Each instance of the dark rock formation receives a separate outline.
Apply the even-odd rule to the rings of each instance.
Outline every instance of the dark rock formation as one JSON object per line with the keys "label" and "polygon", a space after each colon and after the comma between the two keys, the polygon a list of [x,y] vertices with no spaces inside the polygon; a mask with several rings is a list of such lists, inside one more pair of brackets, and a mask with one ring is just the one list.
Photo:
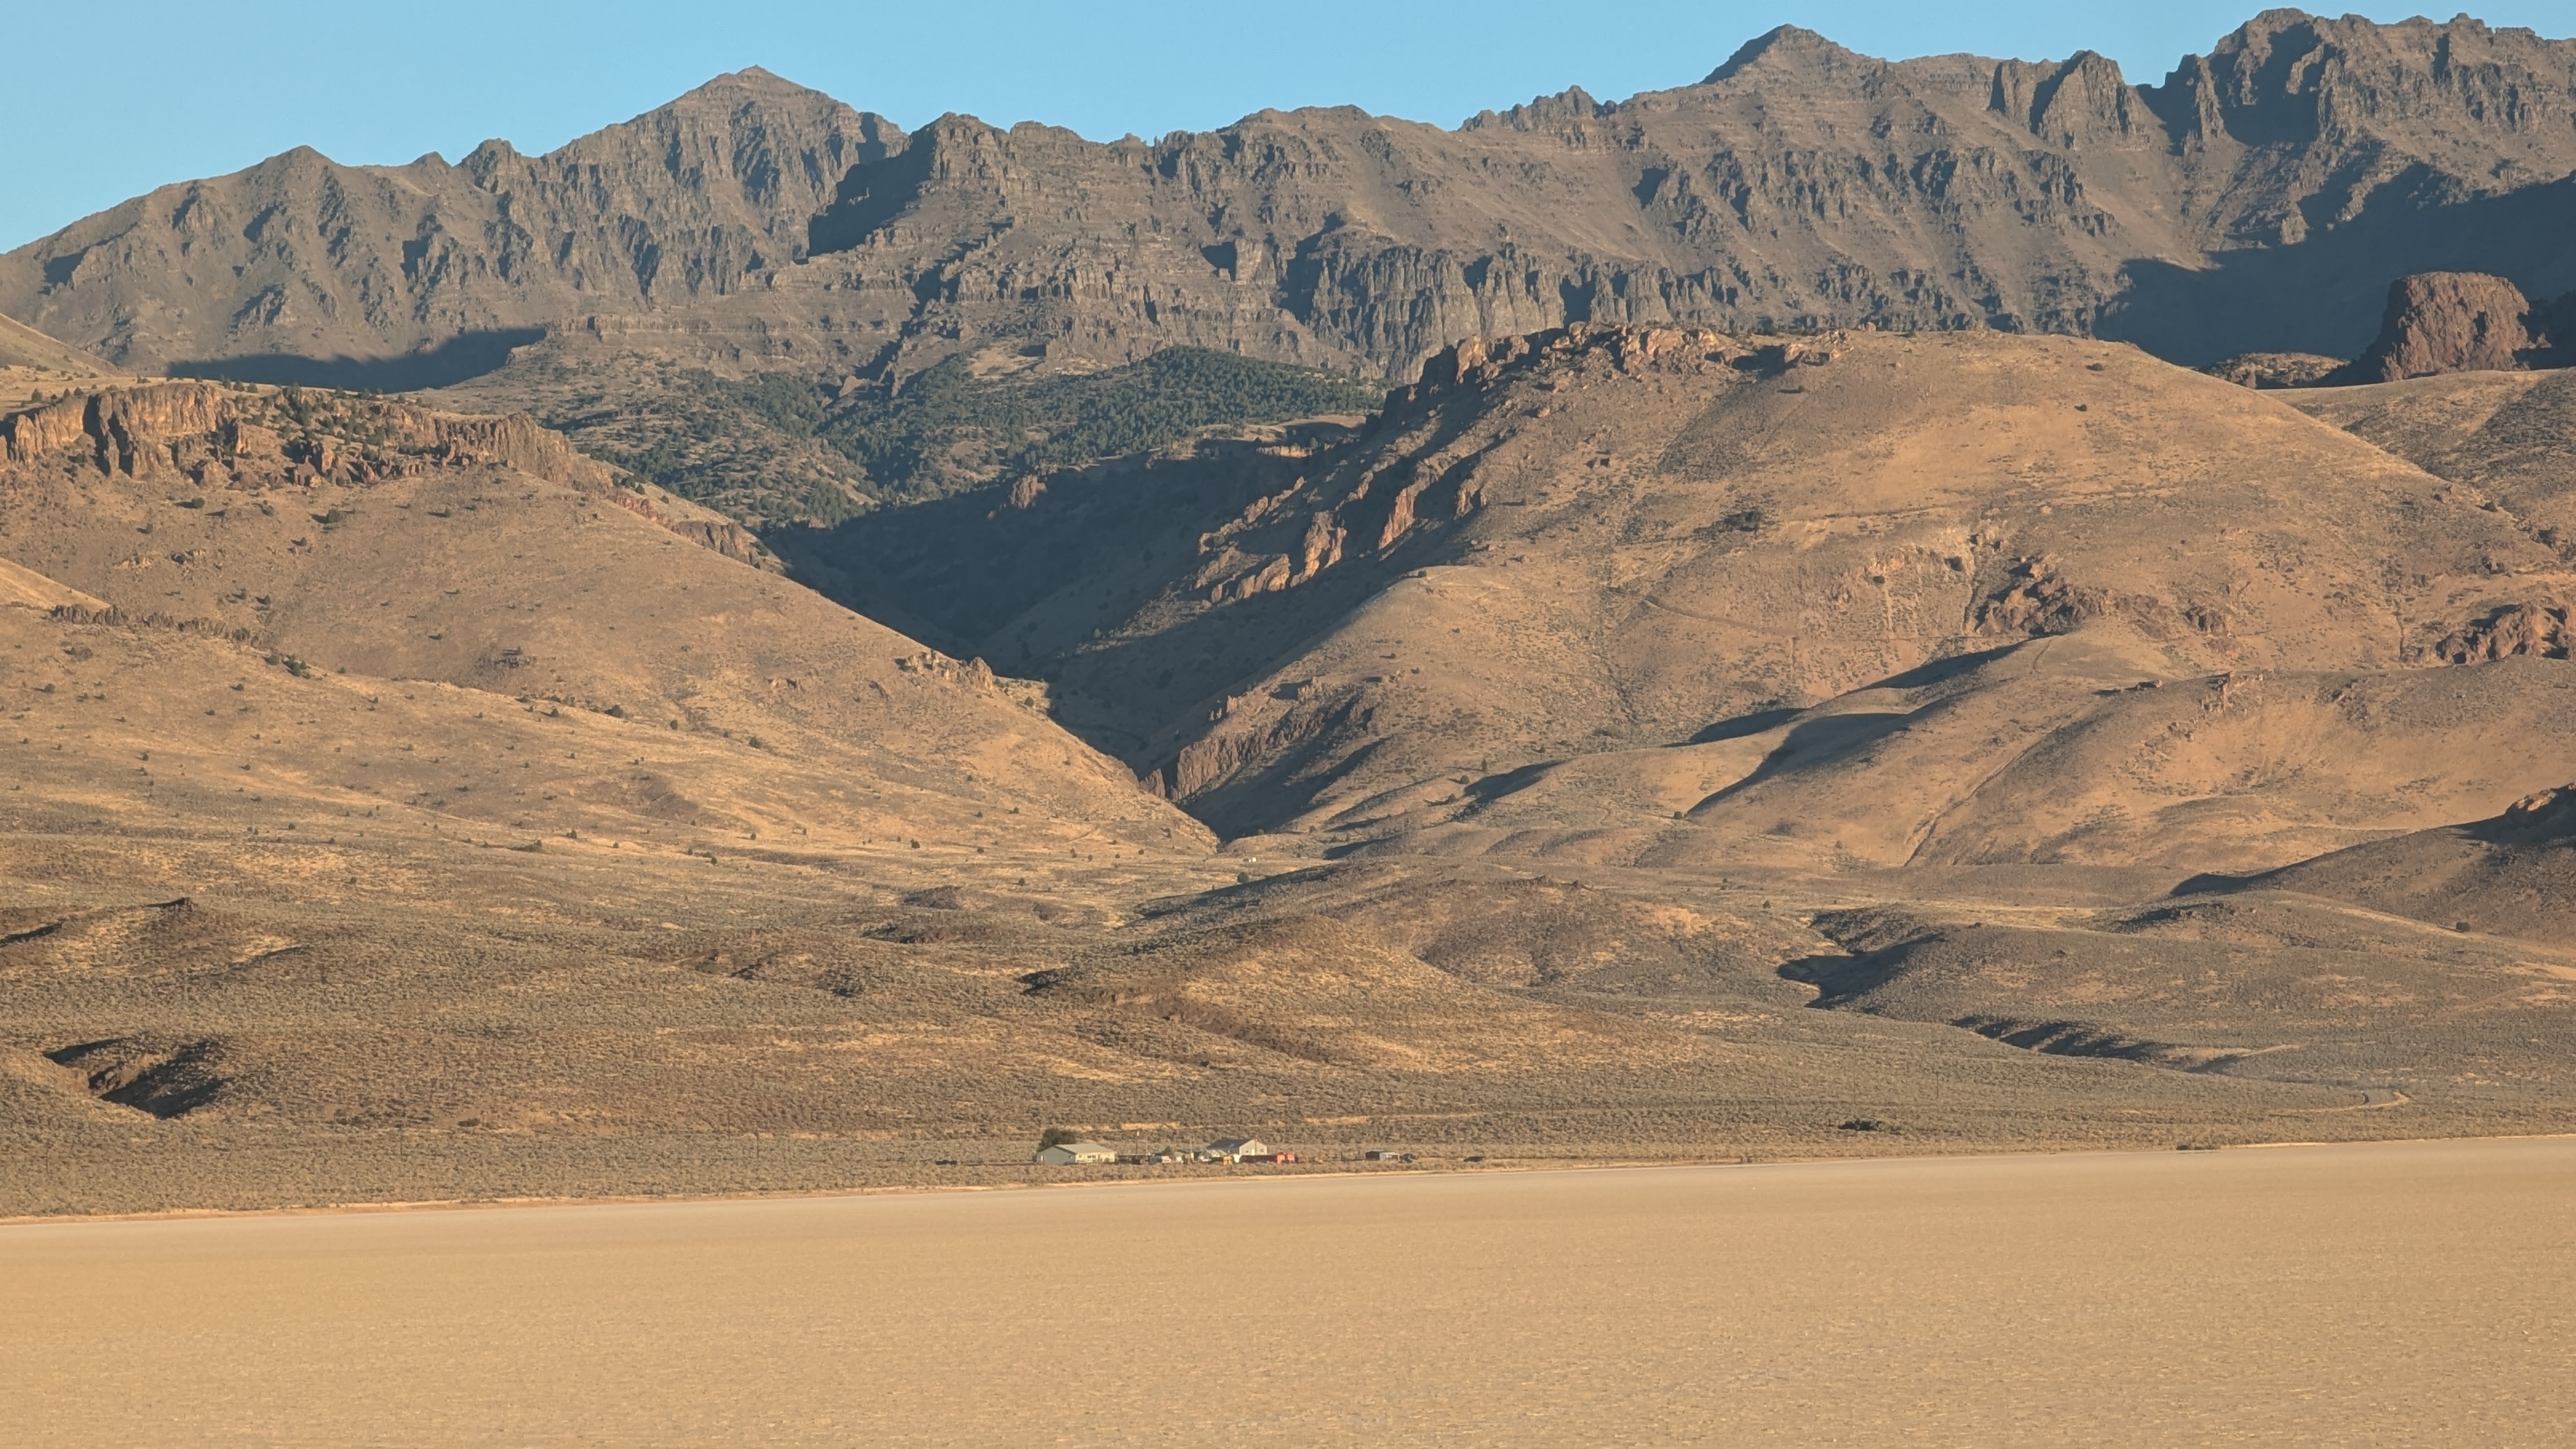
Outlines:
{"label": "dark rock formation", "polygon": [[2326,380],[2337,383],[2381,382],[2467,371],[2509,371],[2524,369],[2550,356],[2553,350],[2546,333],[2535,334],[2533,323],[2547,324],[2520,290],[2504,278],[2476,273],[2437,272],[2402,277],[2391,285],[2378,337],[2358,359]]}

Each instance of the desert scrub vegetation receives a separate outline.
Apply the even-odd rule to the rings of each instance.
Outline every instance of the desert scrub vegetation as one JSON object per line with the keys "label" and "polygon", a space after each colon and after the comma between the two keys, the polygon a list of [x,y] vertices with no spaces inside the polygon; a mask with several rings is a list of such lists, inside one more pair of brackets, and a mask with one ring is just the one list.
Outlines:
{"label": "desert scrub vegetation", "polygon": [[539,411],[540,420],[570,436],[583,451],[760,530],[793,525],[829,527],[881,505],[919,502],[955,494],[1007,476],[1151,450],[1208,429],[1264,424],[1320,414],[1370,411],[1383,397],[1376,382],[1198,348],[1169,348],[1129,365],[1082,374],[980,376],[968,357],[952,357],[887,388],[786,372],[729,380],[706,370],[663,365],[612,390],[582,385]]}
{"label": "desert scrub vegetation", "polygon": [[952,357],[908,380],[888,398],[861,397],[833,412],[819,435],[863,468],[884,497],[906,500],[941,496],[1005,475],[1151,450],[1211,427],[1268,423],[1325,413],[1370,411],[1382,400],[1379,389],[1352,378],[1199,348],[1175,347],[1129,365],[1091,374],[978,379],[964,357]]}

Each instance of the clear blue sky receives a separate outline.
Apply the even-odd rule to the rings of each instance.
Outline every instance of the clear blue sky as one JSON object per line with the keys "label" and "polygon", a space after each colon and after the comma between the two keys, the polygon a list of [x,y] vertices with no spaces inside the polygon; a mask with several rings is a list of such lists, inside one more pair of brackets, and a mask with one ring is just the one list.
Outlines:
{"label": "clear blue sky", "polygon": [[[1960,51],[2043,59],[2089,48],[2116,58],[2133,81],[2152,81],[2255,13],[2255,1],[1889,0],[1478,0],[1202,0],[1198,3],[1010,3],[1006,0],[719,0],[715,3],[385,0],[126,0],[110,4],[0,0],[0,249],[11,248],[156,185],[238,169],[301,143],[348,163],[401,163],[433,149],[454,159],[494,135],[533,153],[651,108],[717,73],[756,64],[911,127],[951,110],[1002,123],[1038,118],[1098,138],[1215,127],[1260,108],[1339,103],[1442,124],[1577,84],[1605,99],[1697,81],[1745,40],[1785,21],[1805,25],[1865,53],[1893,57]],[[2489,0],[2480,17],[2560,36],[2576,30],[2572,0]],[[2370,5],[2374,19],[2403,18],[2403,6]]]}

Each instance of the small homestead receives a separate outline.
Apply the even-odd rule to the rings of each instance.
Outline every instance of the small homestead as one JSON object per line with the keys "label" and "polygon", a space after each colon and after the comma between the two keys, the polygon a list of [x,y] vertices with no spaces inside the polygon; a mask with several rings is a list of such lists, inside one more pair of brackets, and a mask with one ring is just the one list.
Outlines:
{"label": "small homestead", "polygon": [[1104,1165],[1112,1164],[1157,1165],[1192,1163],[1293,1163],[1299,1160],[1295,1152],[1278,1150],[1256,1138],[1230,1136],[1196,1149],[1166,1147],[1144,1152],[1121,1153],[1112,1147],[1089,1141],[1049,1141],[1039,1150],[1036,1161],[1047,1166]]}

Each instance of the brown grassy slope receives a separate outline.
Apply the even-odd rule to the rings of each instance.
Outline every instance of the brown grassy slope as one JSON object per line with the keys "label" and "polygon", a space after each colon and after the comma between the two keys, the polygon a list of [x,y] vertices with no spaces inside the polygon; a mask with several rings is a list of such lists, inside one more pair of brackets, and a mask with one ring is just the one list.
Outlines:
{"label": "brown grassy slope", "polygon": [[[2302,903],[2215,916],[2125,905],[2254,836],[2258,855],[2447,810],[2568,739],[2562,662],[2145,677],[2280,640],[2182,628],[2079,575],[1985,593],[2014,631],[1970,638],[1816,631],[1816,652],[1980,647],[1746,732],[1673,748],[1589,748],[1558,770],[1496,771],[1458,803],[1385,804],[1325,838],[1383,852],[1309,874],[1231,884],[1194,828],[972,670],[943,662],[718,551],[528,437],[369,403],[271,445],[251,418],[329,400],[187,390],[85,402],[9,439],[61,438],[0,478],[0,688],[0,1149],[13,1163],[0,1211],[1014,1180],[1038,1126],[1069,1125],[1138,1146],[1240,1130],[1346,1155],[1367,1144],[1570,1159],[2550,1129],[2565,1124],[2557,955]],[[1355,605],[1510,502],[1439,511],[1449,468],[1370,468],[1486,441],[1484,394],[1433,387],[1407,453],[1258,452],[1212,495],[1236,519],[1273,468],[1311,472],[1296,501],[1165,556],[1227,601],[1200,616]],[[1612,335],[1536,407],[1598,389],[1700,381]],[[1841,980],[1890,951],[1919,965],[1908,986],[1810,1011],[1804,980]],[[2350,598],[2304,612],[2248,583],[2248,615],[2347,648]],[[1271,589],[1264,528],[1314,537],[1318,513],[1344,556]],[[1651,794],[1724,757],[1759,781],[1670,815]],[[1582,538],[1631,480],[1579,491],[1518,545]],[[1726,387],[1812,386],[1851,358],[1781,371],[1731,350]],[[1927,783],[1953,791],[1920,861],[1896,867]],[[2439,548],[2479,543],[2480,510],[2418,513]],[[1748,531],[1798,535],[1833,562],[1833,517],[1779,515]],[[1958,957],[1948,935],[1984,919],[2010,951]],[[1532,660],[1577,680],[1604,632]],[[1123,475],[1164,500],[1197,464]],[[2005,765],[1985,737],[2045,724]],[[1065,599],[1130,609],[1077,572]],[[1626,531],[1594,563],[1672,542]],[[1060,530],[1078,561],[1108,557],[1110,542]],[[2412,1103],[2363,1111],[2361,1091],[2396,1085]],[[237,412],[191,432],[169,421],[198,406]],[[1414,524],[1379,539],[1413,483]]]}
{"label": "brown grassy slope", "polygon": [[[969,648],[1104,705],[1085,726],[1161,774],[1175,796],[1226,831],[1350,828],[1416,808],[1503,793],[1537,762],[1726,735],[1729,747],[1632,763],[1689,776],[1649,792],[1666,818],[1745,777],[1799,710],[1946,660],[2100,624],[2126,632],[2054,687],[2062,701],[1989,708],[2097,712],[2097,691],[2146,681],[2382,669],[2430,662],[2443,641],[2527,590],[2564,587],[2557,552],[2409,465],[2279,403],[2117,347],[2065,339],[1853,335],[1761,351],[1698,333],[1598,330],[1478,346],[1346,442],[1062,481],[1020,507],[994,496],[910,520],[870,523],[876,597],[907,601]],[[1993,685],[2051,656],[2035,649],[1978,677]],[[1891,703],[1857,699],[1831,713],[1888,713]]]}
{"label": "brown grassy slope", "polygon": [[[1064,1122],[1138,1141],[1250,1129],[1294,1143],[1506,1144],[1555,1156],[1704,1155],[1758,1142],[1835,1151],[1846,1117],[1905,1121],[1919,1146],[2301,1135],[2346,1096],[2307,1088],[2200,1082],[2120,1064],[2043,1061],[1958,1031],[1800,1011],[1792,989],[1674,994],[1630,1010],[1607,979],[1588,1000],[1536,1000],[1474,980],[1456,927],[1413,956],[1360,921],[1332,926],[1285,898],[1260,920],[1176,918],[1117,928],[1137,899],[1204,892],[1214,874],[1182,862],[1064,846],[1060,826],[986,817],[987,837],[888,842],[852,810],[849,767],[445,685],[290,671],[245,645],[182,630],[88,622],[0,605],[0,650],[16,688],[0,803],[0,1132],[14,1165],[0,1211],[774,1187],[979,1178],[935,1171],[931,1157],[1020,1162],[1037,1127]],[[1700,933],[1668,908],[1631,901],[1603,911],[1695,940]],[[887,801],[911,825],[955,806],[917,795]],[[1423,923],[1388,894],[1375,914],[1390,929]],[[746,1155],[745,1133],[803,1143]]]}
{"label": "brown grassy slope", "polygon": [[1294,1058],[1320,1063],[1443,1073],[1498,1069],[1572,1071],[1613,1067],[1629,1072],[1682,1063],[1701,1054],[1690,1037],[1612,1017],[1564,1011],[1482,989],[1345,923],[1290,917],[1181,933],[1032,978],[1034,996],[1100,1013],[1104,1021],[1150,1028],[1157,1023],[1175,1023]]}
{"label": "brown grassy slope", "polygon": [[2491,372],[2461,373],[2377,385],[2304,390],[2284,395],[2298,409],[2349,431],[2457,485],[2464,500],[2487,507],[2567,553],[2576,554],[2576,369],[2517,373]]}
{"label": "brown grassy slope", "polygon": [[2142,1061],[2189,1071],[2388,1086],[2410,1093],[2458,1091],[2491,1096],[2567,1090],[2576,1043],[2576,958],[2565,947],[2462,936],[2267,890],[2218,900],[2195,898],[2089,922],[2090,929],[2035,928],[1991,921],[1927,921],[1887,909],[1829,914],[1817,922],[1855,951],[1783,968],[1821,987],[1827,1009],[1944,1022],[2038,1052]]}
{"label": "brown grassy slope", "polygon": [[[848,753],[799,755],[446,685],[291,671],[244,645],[183,630],[79,621],[0,607],[0,655],[14,664],[6,795],[0,799],[10,893],[0,971],[11,983],[8,1034],[21,1051],[57,1054],[123,1107],[161,1118],[275,1116],[304,1126],[485,1124],[581,1130],[614,1122],[700,1131],[722,1121],[803,1122],[792,1085],[804,995],[735,985],[720,952],[756,947],[764,925],[811,924],[845,954],[906,913],[900,899],[964,882],[1005,888],[983,916],[1020,923],[1002,936],[1030,968],[1064,951],[1045,919],[1097,925],[1091,901],[1192,885],[1188,867],[1105,850],[1086,826],[868,777]],[[933,1033],[918,1069],[953,1073],[924,1103],[972,1097],[971,1073],[1050,1049],[1024,1030],[989,1060],[967,1045],[942,1058],[940,1018],[917,988],[879,1034]],[[757,999],[706,1018],[694,1005],[709,990]],[[885,988],[865,978],[811,998],[817,1006]],[[728,1035],[768,1022],[788,1038]],[[1004,997],[1019,988],[984,969]]]}
{"label": "brown grassy slope", "polygon": [[97,377],[116,376],[117,369],[100,359],[5,316],[0,316],[0,405],[15,401],[15,385],[25,380],[19,375]]}
{"label": "brown grassy slope", "polygon": [[1495,780],[1390,795],[1346,823],[1374,852],[1469,852],[1554,862],[1719,871],[1757,865],[1820,869],[2017,863],[2225,870],[2263,869],[2394,830],[2418,829],[2508,800],[2576,765],[2576,669],[2560,661],[2519,660],[2462,670],[2235,674],[2169,679],[2164,654],[2107,621],[1944,671],[1895,679],[1727,739],[1588,755]]}
{"label": "brown grassy slope", "polygon": [[64,585],[46,576],[0,559],[0,603],[50,611],[58,608],[88,613],[103,611],[109,607],[104,601]]}
{"label": "brown grassy slope", "polygon": [[[14,688],[0,799],[0,1134],[15,1165],[0,1211],[1011,1180],[1038,1126],[1065,1123],[1138,1146],[1247,1129],[1308,1150],[1392,1144],[1556,1159],[1851,1149],[1884,1140],[1906,1150],[2530,1129],[2556,1120],[2553,1077],[2423,1090],[2405,1118],[2353,1111],[2353,1087],[2394,1081],[2378,1056],[2305,1070],[2307,1084],[2189,1076],[2137,1061],[2033,1052],[1939,1023],[1814,1010],[1775,967],[1837,950],[1800,919],[1888,881],[1764,879],[1732,889],[1607,870],[1586,886],[1474,864],[1369,861],[1210,893],[1217,874],[1189,861],[1121,851],[995,812],[912,849],[859,809],[848,764],[441,684],[293,671],[246,644],[188,631],[4,607],[0,643]],[[871,781],[883,809],[910,822],[953,819],[954,803]],[[2402,1013],[2384,1025],[2410,1051],[2426,1041]],[[1896,1138],[1838,1130],[1849,1119],[1901,1125]],[[2280,1038],[2253,1000],[2240,1030]],[[2138,1036],[2116,1002],[2091,1017]]]}
{"label": "brown grassy slope", "polygon": [[2259,878],[2262,886],[2326,897],[2468,933],[2502,935],[2562,948],[2576,942],[2576,786],[2534,793],[2494,817],[2369,843],[2293,865]]}
{"label": "brown grassy slope", "polygon": [[[1198,854],[1177,835],[1144,853],[1091,821],[1046,814],[1033,796],[927,769],[894,774],[872,769],[870,755],[817,740],[800,749],[768,748],[712,731],[685,731],[425,680],[293,671],[274,654],[175,628],[58,621],[21,608],[8,613],[9,710],[0,756],[8,761],[11,804],[24,828],[106,839],[95,848],[113,852],[127,830],[180,840],[367,838],[389,853],[387,888],[436,891],[399,862],[405,851],[451,837],[490,847],[549,841],[548,851],[855,852],[912,857],[942,869],[1081,854],[1186,863]],[[137,846],[137,878],[189,888]]]}
{"label": "brown grassy slope", "polygon": [[[127,618],[164,620],[238,638],[306,669],[372,681],[417,681],[606,716],[637,742],[704,736],[760,751],[822,761],[846,775],[853,810],[891,833],[903,819],[957,830],[978,811],[1023,808],[1032,831],[1100,832],[1159,850],[1203,850],[1204,835],[1180,814],[1138,793],[1125,772],[1009,698],[992,681],[776,577],[691,542],[689,521],[644,517],[661,506],[588,478],[556,483],[464,453],[390,453],[325,470],[248,450],[250,423],[230,419],[202,432],[156,433],[125,463],[75,443],[15,465],[0,496],[0,549],[19,564],[105,600]],[[207,391],[219,409],[250,405]]]}
{"label": "brown grassy slope", "polygon": [[1776,910],[1745,893],[1680,891],[1638,883],[1607,890],[1480,861],[1368,858],[1284,874],[1199,896],[1154,903],[1147,914],[1190,926],[1283,916],[1320,916],[1349,923],[1457,977],[1489,986],[1653,998],[1729,999],[1770,1008],[1807,1003],[1810,993],[1782,981],[1774,969],[1780,962],[1832,949],[1830,942],[1803,926],[1799,908]]}

